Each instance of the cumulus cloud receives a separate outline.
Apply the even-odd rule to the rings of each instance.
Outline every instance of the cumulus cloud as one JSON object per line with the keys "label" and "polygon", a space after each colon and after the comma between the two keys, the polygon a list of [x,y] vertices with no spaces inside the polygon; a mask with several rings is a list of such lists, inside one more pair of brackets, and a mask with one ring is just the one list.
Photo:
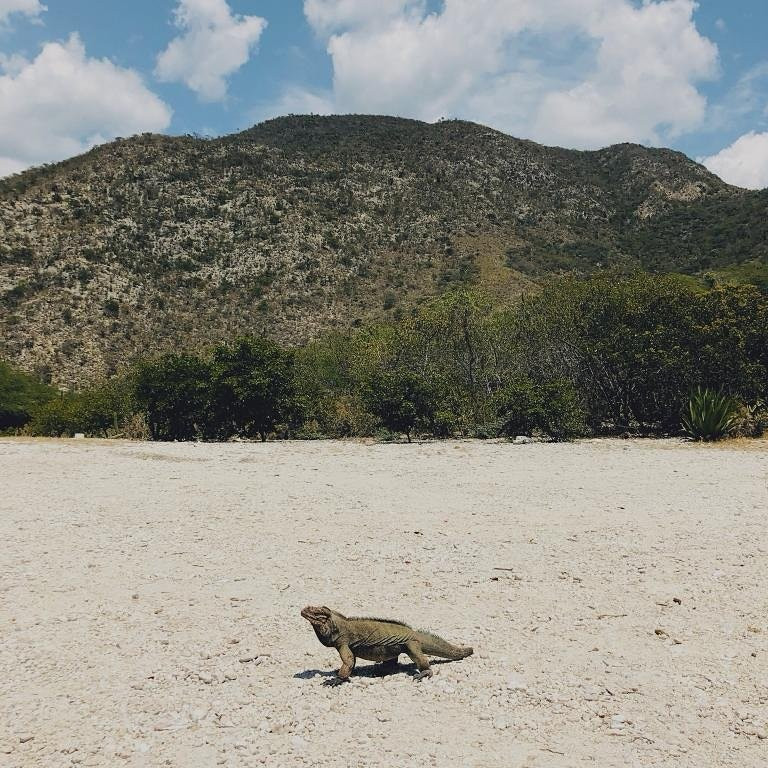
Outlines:
{"label": "cumulus cloud", "polygon": [[424,0],[305,0],[304,8],[305,14],[311,26],[320,34],[327,33],[353,27],[375,26],[407,13],[423,12],[425,5]]}
{"label": "cumulus cloud", "polygon": [[137,72],[119,67],[107,59],[89,58],[79,37],[75,33],[67,42],[48,42],[32,62],[17,56],[0,60],[0,163],[0,176],[15,172],[31,165],[58,160],[80,153],[99,143],[121,135],[166,129],[170,123],[171,109],[146,87]]}
{"label": "cumulus cloud", "polygon": [[3,23],[12,13],[20,13],[32,17],[37,16],[47,9],[37,0],[0,0],[0,23]]}
{"label": "cumulus cloud", "polygon": [[660,143],[701,125],[707,104],[696,83],[717,74],[717,47],[698,32],[693,17],[697,4],[691,0],[646,0],[639,5],[631,0],[445,0],[440,12],[430,12],[421,0],[305,0],[305,15],[317,34],[324,36],[333,65],[333,100],[336,110],[399,114],[431,120],[447,115],[475,119],[516,134],[547,142],[589,148],[619,141]]}
{"label": "cumulus cloud", "polygon": [[741,137],[728,147],[717,154],[703,159],[703,163],[707,168],[727,182],[742,187],[750,189],[762,189],[768,187],[768,132],[763,133],[751,132]]}
{"label": "cumulus cloud", "polygon": [[332,94],[324,91],[317,91],[297,86],[293,86],[285,89],[277,101],[271,103],[264,108],[257,108],[251,116],[259,120],[291,114],[310,114],[329,115],[334,113],[335,107]]}
{"label": "cumulus cloud", "polygon": [[206,101],[216,101],[224,99],[227,93],[227,78],[247,63],[267,24],[265,19],[255,16],[241,16],[233,14],[226,0],[179,0],[175,13],[175,25],[181,32],[158,57],[155,73],[160,80],[167,82],[182,82]]}

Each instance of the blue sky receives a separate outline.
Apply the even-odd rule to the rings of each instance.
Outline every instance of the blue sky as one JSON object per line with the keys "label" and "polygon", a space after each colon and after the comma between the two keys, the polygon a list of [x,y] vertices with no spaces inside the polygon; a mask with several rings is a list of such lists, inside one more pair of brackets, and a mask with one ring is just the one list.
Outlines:
{"label": "blue sky", "polygon": [[146,130],[217,135],[240,130],[259,120],[286,112],[364,112],[398,114],[429,120],[455,116],[488,124],[515,135],[565,147],[595,148],[619,141],[671,146],[701,160],[732,182],[753,187],[768,186],[768,4],[765,0],[550,0],[133,0],[0,0],[0,117],[0,175],[82,151],[97,142]]}

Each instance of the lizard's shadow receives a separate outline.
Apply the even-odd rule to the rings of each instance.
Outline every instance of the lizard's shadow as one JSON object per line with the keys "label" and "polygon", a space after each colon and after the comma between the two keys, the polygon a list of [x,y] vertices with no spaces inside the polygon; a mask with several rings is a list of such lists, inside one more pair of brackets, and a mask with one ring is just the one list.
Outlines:
{"label": "lizard's shadow", "polygon": [[[411,675],[416,673],[417,669],[415,664],[401,664],[396,667],[373,664],[356,667],[352,674],[352,678],[358,677],[371,678],[379,678],[397,675]],[[336,676],[336,670],[307,669],[292,676],[296,679],[311,679],[318,676],[327,678]],[[452,660],[444,659],[436,659],[430,661],[430,665],[434,666],[442,664],[451,663]]]}

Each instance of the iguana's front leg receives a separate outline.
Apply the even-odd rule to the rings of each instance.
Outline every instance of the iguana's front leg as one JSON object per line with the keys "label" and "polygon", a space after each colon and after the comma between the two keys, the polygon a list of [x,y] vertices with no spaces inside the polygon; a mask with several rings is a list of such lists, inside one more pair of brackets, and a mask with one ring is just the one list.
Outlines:
{"label": "iguana's front leg", "polygon": [[356,658],[348,645],[343,645],[337,648],[342,661],[342,665],[338,671],[337,676],[326,681],[325,684],[331,686],[336,686],[348,681],[350,677],[351,673],[355,666]]}

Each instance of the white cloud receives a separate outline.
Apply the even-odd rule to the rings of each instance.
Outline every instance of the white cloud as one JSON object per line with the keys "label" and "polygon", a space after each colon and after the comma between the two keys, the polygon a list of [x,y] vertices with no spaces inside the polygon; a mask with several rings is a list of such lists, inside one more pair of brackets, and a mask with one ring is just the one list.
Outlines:
{"label": "white cloud", "polygon": [[336,31],[352,27],[373,26],[400,16],[407,12],[419,12],[424,10],[424,0],[305,0],[304,8],[305,14],[311,26],[320,34]]}
{"label": "white cloud", "polygon": [[600,40],[596,68],[583,82],[571,89],[548,94],[544,99],[535,125],[537,135],[556,141],[567,141],[583,146],[626,140],[660,143],[662,136],[673,138],[700,125],[706,113],[706,100],[694,85],[698,79],[714,75],[717,55],[715,46],[699,34],[691,20],[695,5],[687,0],[648,4],[637,8],[623,2],[611,3],[591,19],[586,30]]}
{"label": "white cloud", "polygon": [[29,165],[14,158],[5,157],[0,154],[0,178],[16,173],[18,173],[26,169]]}
{"label": "white cloud", "polygon": [[706,112],[706,102],[696,83],[717,73],[717,47],[697,31],[693,16],[697,4],[691,0],[646,0],[640,5],[630,0],[446,0],[438,13],[429,13],[421,0],[391,0],[375,3],[369,0],[305,0],[305,15],[317,33],[325,36],[334,71],[333,101],[336,111],[400,114],[432,121],[444,115],[478,120],[515,134],[548,142],[588,148],[619,141],[658,143],[700,126]]}
{"label": "white cloud", "polygon": [[166,129],[170,123],[171,109],[146,87],[137,73],[117,66],[109,60],[89,58],[79,37],[73,34],[67,42],[47,42],[33,62],[17,57],[0,60],[0,176],[17,171],[34,164],[58,160],[80,153],[99,143],[121,135]]}
{"label": "white cloud", "polygon": [[752,67],[742,74],[732,89],[717,103],[711,106],[707,120],[707,125],[710,130],[721,130],[733,127],[745,119],[760,119],[768,116],[768,62],[762,61]]}
{"label": "white cloud", "polygon": [[703,159],[702,163],[711,171],[727,182],[738,186],[750,189],[762,189],[768,187],[768,132],[764,133],[751,132],[742,136],[731,145],[715,155]]}
{"label": "white cloud", "polygon": [[175,24],[182,34],[174,39],[158,57],[155,73],[160,80],[167,82],[183,82],[203,100],[216,101],[224,99],[227,92],[227,78],[247,63],[267,24],[265,19],[255,16],[239,16],[233,14],[226,0],[179,0],[175,13]]}
{"label": "white cloud", "polygon": [[0,23],[2,23],[13,13],[21,13],[32,17],[36,17],[47,9],[37,0],[0,0]]}
{"label": "white cloud", "polygon": [[334,112],[333,94],[327,92],[310,90],[302,87],[295,86],[285,89],[277,101],[269,105],[266,110],[256,110],[255,114],[260,119],[264,119],[291,114],[311,114],[328,115]]}

